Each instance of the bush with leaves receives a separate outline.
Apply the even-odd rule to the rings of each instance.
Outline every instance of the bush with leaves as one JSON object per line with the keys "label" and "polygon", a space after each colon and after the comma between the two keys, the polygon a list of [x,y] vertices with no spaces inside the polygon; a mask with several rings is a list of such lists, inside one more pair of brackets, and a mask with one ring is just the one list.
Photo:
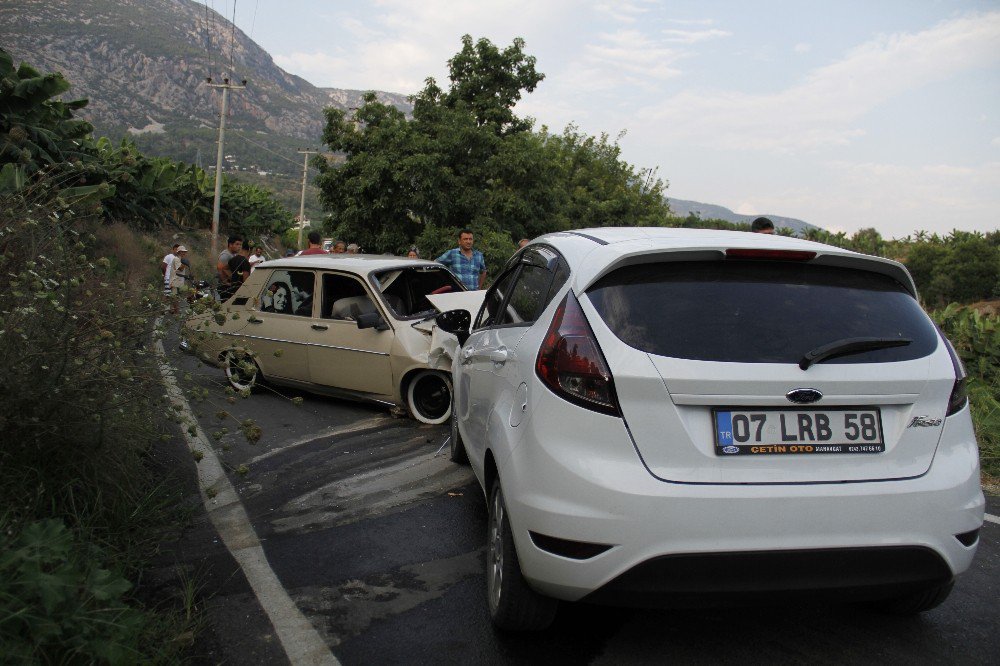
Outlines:
{"label": "bush with leaves", "polygon": [[976,310],[953,303],[945,308],[932,313],[934,319],[951,341],[967,370],[972,414],[980,447],[983,471],[993,477],[1000,477],[1000,317],[993,315],[985,315]]}
{"label": "bush with leaves", "polygon": [[[121,263],[101,254],[113,252],[95,240],[102,218],[95,212],[78,213],[55,182],[40,181],[12,196],[0,197],[0,360],[6,373],[0,389],[0,508],[0,529],[20,555],[2,561],[4,607],[49,613],[62,624],[54,628],[26,617],[0,626],[12,645],[35,646],[37,660],[47,662],[110,660],[117,650],[141,649],[122,661],[138,661],[181,645],[165,645],[153,633],[163,626],[124,590],[118,573],[134,575],[143,557],[154,549],[175,516],[171,507],[176,498],[162,487],[145,463],[147,450],[160,437],[164,416],[161,381],[149,349],[153,320],[162,308],[162,294],[140,273],[127,280]],[[44,585],[57,583],[28,576],[24,558],[39,552],[39,541],[50,542],[54,560],[67,560],[66,568],[43,567],[49,574],[63,576],[74,585],[58,598]],[[57,525],[65,525],[73,538],[63,536]],[[123,599],[132,610],[122,610]]]}

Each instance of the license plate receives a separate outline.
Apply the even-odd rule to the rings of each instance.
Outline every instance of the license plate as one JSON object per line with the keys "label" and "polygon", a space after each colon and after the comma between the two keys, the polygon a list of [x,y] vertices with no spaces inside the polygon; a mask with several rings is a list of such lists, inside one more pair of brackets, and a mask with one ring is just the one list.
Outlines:
{"label": "license plate", "polygon": [[743,455],[790,455],[839,453],[844,454],[872,454],[885,452],[880,411],[876,408],[852,408],[819,410],[724,408],[713,409],[715,429],[715,452],[720,456]]}

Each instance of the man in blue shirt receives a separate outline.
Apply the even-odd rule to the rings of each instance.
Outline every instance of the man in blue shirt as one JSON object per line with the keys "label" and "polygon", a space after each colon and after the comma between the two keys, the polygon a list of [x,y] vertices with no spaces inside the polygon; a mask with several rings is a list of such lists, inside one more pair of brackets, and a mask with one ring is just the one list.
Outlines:
{"label": "man in blue shirt", "polygon": [[483,289],[486,277],[486,267],[484,258],[482,253],[473,249],[474,236],[472,230],[464,229],[459,233],[459,247],[447,251],[437,258],[438,262],[448,267],[467,288],[471,290]]}

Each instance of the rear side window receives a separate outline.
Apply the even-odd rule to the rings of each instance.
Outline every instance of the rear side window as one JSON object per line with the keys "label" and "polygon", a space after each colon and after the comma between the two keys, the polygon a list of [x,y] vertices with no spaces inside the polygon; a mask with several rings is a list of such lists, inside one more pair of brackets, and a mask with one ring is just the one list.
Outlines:
{"label": "rear side window", "polygon": [[273,271],[261,296],[261,311],[295,315],[308,317],[312,315],[312,307],[315,276],[312,271],[293,271],[281,269]]}
{"label": "rear side window", "polygon": [[656,355],[695,360],[760,363],[797,363],[808,351],[839,340],[858,337],[907,338],[914,341],[908,345],[831,358],[822,362],[849,364],[911,360],[933,353],[938,343],[937,332],[914,298],[898,283],[887,276],[871,272],[798,263],[725,261],[721,262],[668,262],[624,267],[604,277],[588,291],[589,298],[609,328],[627,345]]}

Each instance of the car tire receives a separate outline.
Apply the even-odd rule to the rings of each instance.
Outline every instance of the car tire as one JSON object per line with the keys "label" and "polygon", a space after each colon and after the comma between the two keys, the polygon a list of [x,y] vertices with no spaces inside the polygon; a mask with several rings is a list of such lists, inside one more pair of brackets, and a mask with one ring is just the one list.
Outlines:
{"label": "car tire", "polygon": [[874,608],[883,612],[896,615],[915,615],[932,609],[943,603],[949,595],[954,585],[954,580],[942,584],[929,586],[919,590],[887,599],[877,601],[872,604]]}
{"label": "car tire", "polygon": [[545,629],[554,621],[559,601],[541,595],[530,588],[522,576],[500,483],[498,478],[492,483],[488,511],[487,555],[486,569],[488,604],[492,623],[499,629],[509,631],[537,631]]}
{"label": "car tire", "polygon": [[447,422],[452,412],[452,385],[449,377],[443,373],[429,370],[423,370],[414,375],[407,385],[406,395],[408,408],[412,416],[417,420],[425,424],[438,425]]}
{"label": "car tire", "polygon": [[222,366],[229,384],[236,392],[251,391],[258,384],[260,377],[259,367],[251,354],[243,350],[230,350],[223,355]]}
{"label": "car tire", "polygon": [[458,428],[456,407],[453,398],[451,410],[450,423],[451,427],[450,440],[450,450],[449,457],[451,461],[461,465],[468,465],[469,461],[466,449]]}

